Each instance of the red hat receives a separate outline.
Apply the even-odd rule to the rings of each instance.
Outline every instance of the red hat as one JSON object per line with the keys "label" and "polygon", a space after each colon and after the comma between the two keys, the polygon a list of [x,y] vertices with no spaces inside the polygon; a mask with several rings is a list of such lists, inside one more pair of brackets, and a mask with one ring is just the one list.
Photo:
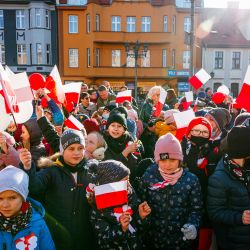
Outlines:
{"label": "red hat", "polygon": [[197,117],[195,118],[189,123],[186,133],[187,138],[190,132],[195,126],[200,124],[203,125],[208,128],[209,132],[209,139],[210,139],[212,131],[212,128],[210,123],[206,118],[202,117]]}
{"label": "red hat", "polygon": [[93,131],[100,132],[100,128],[97,120],[93,118],[89,118],[91,119],[85,119],[83,123],[84,126],[88,135],[91,132],[95,132]]}

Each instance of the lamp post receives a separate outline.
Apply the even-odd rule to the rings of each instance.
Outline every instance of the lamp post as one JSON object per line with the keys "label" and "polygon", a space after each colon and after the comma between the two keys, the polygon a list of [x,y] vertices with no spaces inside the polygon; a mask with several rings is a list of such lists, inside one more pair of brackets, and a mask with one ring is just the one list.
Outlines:
{"label": "lamp post", "polygon": [[189,73],[189,77],[192,77],[194,72],[193,71],[194,48],[194,18],[195,6],[194,4],[195,0],[191,0],[191,19],[190,36],[190,62]]}
{"label": "lamp post", "polygon": [[[135,86],[134,84],[135,90],[135,98],[137,102],[138,100],[137,86],[138,74],[138,63],[137,65],[138,58],[142,58],[147,56],[148,46],[148,44],[144,43],[143,46],[143,51],[141,52],[139,52],[140,46],[143,44],[140,44],[138,40],[137,40],[131,48],[130,45],[127,41],[125,44],[125,48],[127,57],[134,58],[135,60],[135,67],[134,65],[135,71]],[[131,50],[132,52],[132,53],[130,52]]]}

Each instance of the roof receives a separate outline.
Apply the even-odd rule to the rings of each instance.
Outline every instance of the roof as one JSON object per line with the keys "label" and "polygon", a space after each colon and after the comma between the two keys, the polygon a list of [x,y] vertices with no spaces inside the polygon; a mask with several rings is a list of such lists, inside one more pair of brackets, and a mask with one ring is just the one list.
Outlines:
{"label": "roof", "polygon": [[225,9],[221,9],[205,8],[202,15],[202,20],[208,23],[208,19],[212,22],[212,26],[210,32],[205,34],[203,29],[203,35],[205,36],[202,41],[206,47],[233,48],[238,47],[246,48],[250,47],[250,10],[240,9],[231,9],[233,8]]}

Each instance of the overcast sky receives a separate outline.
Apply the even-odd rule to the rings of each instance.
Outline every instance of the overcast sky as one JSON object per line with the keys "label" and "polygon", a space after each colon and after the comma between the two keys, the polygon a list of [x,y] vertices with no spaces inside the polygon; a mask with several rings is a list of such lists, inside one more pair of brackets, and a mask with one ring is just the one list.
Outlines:
{"label": "overcast sky", "polygon": [[[204,0],[205,7],[223,8],[225,8],[227,7],[227,2],[230,1],[238,1],[236,0]],[[250,9],[250,0],[237,0],[240,2],[240,6],[238,7],[242,8],[247,9],[245,8]]]}

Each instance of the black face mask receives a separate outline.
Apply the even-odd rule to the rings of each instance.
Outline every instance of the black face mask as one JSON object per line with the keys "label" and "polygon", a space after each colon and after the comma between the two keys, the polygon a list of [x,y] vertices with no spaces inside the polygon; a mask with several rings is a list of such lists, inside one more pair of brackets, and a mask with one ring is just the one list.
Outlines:
{"label": "black face mask", "polygon": [[195,145],[200,146],[204,145],[204,144],[208,143],[209,139],[207,138],[196,136],[191,135],[190,141],[194,143]]}

